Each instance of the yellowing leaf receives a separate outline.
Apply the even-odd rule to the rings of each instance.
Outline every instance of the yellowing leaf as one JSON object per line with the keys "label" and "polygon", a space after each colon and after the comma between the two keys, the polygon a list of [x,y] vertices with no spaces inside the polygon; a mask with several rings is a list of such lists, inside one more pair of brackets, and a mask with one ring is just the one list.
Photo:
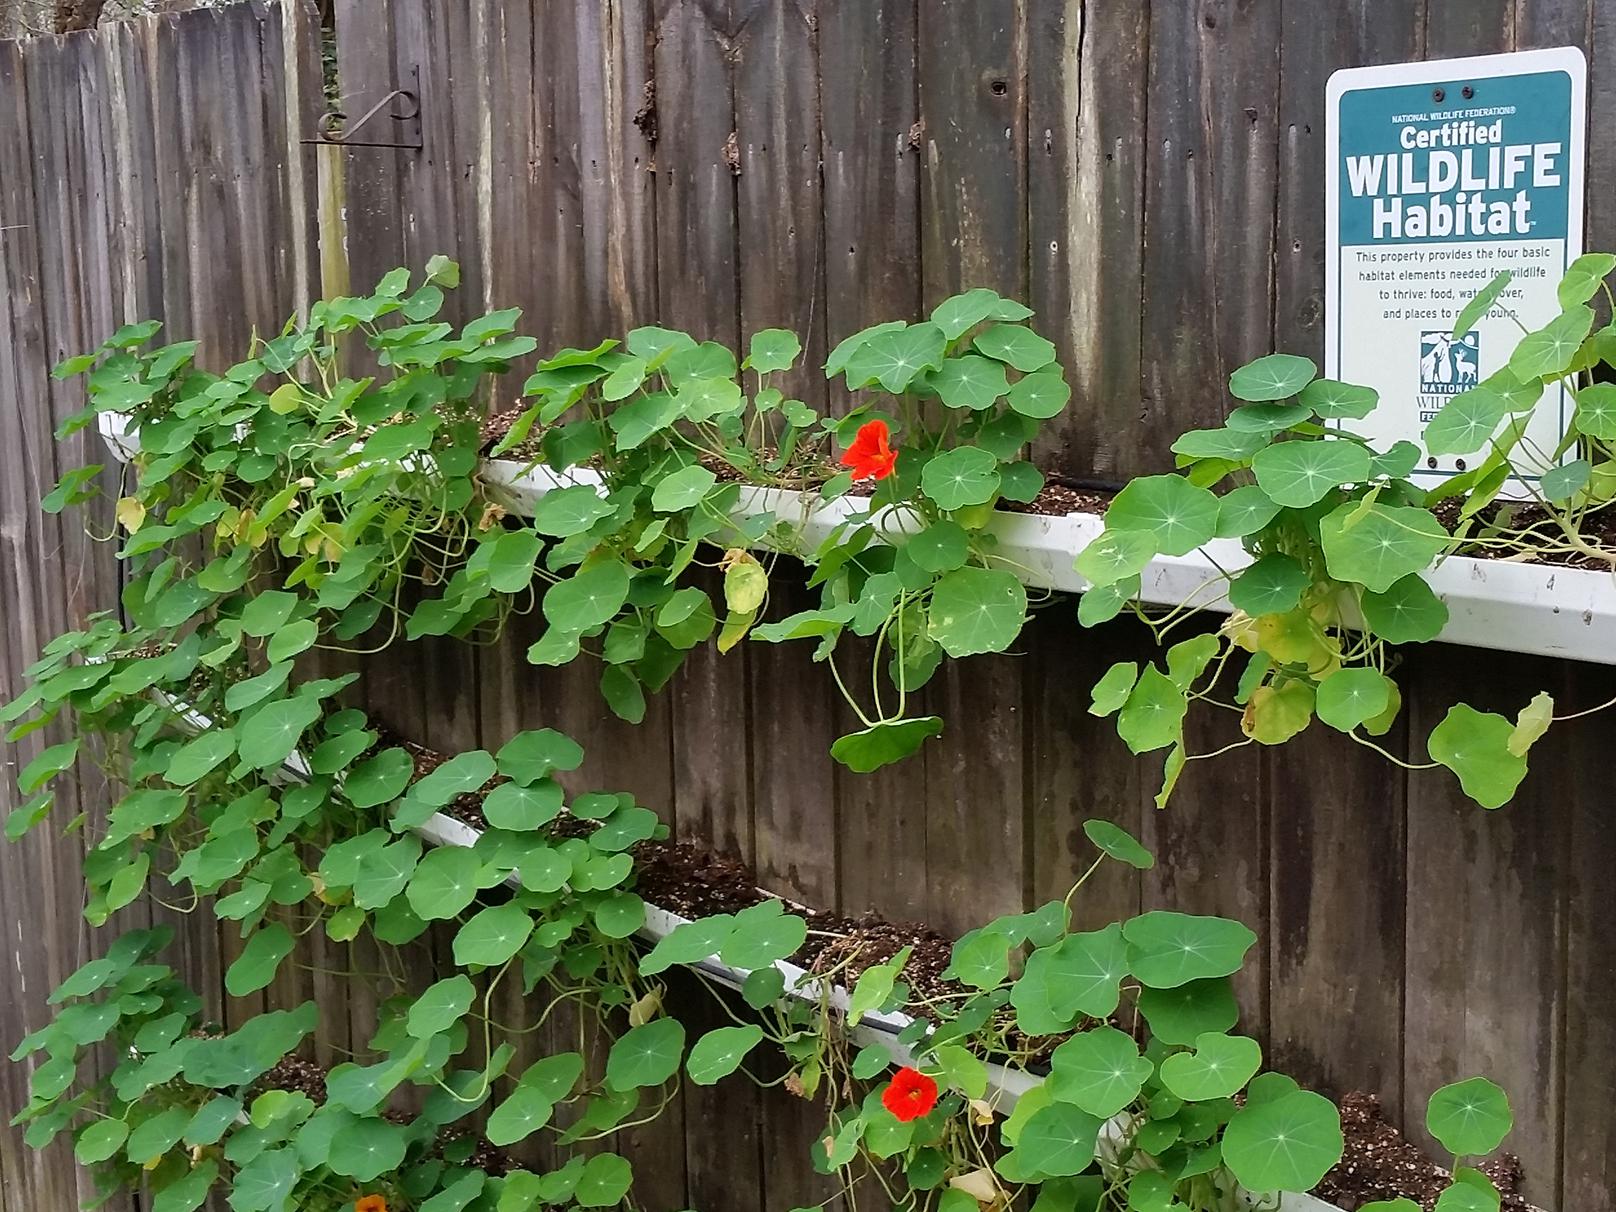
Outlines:
{"label": "yellowing leaf", "polygon": [[1524,757],[1534,742],[1545,734],[1553,721],[1554,699],[1545,692],[1540,692],[1518,713],[1515,724],[1507,743],[1508,752],[1515,757]]}
{"label": "yellowing leaf", "polygon": [[297,410],[302,404],[302,391],[296,383],[286,383],[277,388],[268,398],[268,405],[271,411],[279,415],[287,415]]}
{"label": "yellowing leaf", "polygon": [[655,987],[639,998],[631,1007],[629,1013],[629,1023],[631,1027],[637,1027],[649,1022],[657,1016],[662,1004],[662,996],[660,987]]}
{"label": "yellowing leaf", "polygon": [[756,610],[739,613],[732,611],[727,617],[718,637],[717,645],[720,653],[728,653],[742,640],[752,627],[756,619]]}
{"label": "yellowing leaf", "polygon": [[996,1200],[1000,1193],[998,1185],[990,1170],[984,1168],[956,1176],[950,1180],[950,1187],[964,1192],[976,1199],[979,1203],[988,1204]]}
{"label": "yellowing leaf", "polygon": [[726,602],[732,612],[739,614],[755,613],[763,603],[768,591],[768,576],[758,561],[748,553],[744,553],[730,563],[725,573],[724,588]]}
{"label": "yellowing leaf", "polygon": [[1315,692],[1311,683],[1292,681],[1282,686],[1265,685],[1255,689],[1242,715],[1242,732],[1263,745],[1281,745],[1308,727],[1313,715]]}
{"label": "yellowing leaf", "polygon": [[1310,616],[1306,607],[1280,614],[1263,615],[1256,620],[1257,647],[1271,656],[1276,663],[1302,665],[1313,675],[1322,676],[1339,662],[1339,650],[1324,630]]}
{"label": "yellowing leaf", "polygon": [[117,520],[129,534],[133,535],[141,528],[148,512],[143,502],[134,497],[123,497],[118,500],[115,510]]}

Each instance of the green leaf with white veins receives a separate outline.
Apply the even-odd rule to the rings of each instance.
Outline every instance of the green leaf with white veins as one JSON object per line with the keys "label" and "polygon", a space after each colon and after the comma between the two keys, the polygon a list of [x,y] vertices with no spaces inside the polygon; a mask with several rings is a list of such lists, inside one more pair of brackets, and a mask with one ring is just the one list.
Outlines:
{"label": "green leaf with white veins", "polygon": [[1053,363],[1057,352],[1053,344],[1028,328],[1013,324],[996,324],[978,335],[973,342],[974,349],[989,357],[1009,365],[1025,374],[1036,372]]}
{"label": "green leaf with white veins", "polygon": [[1186,692],[1154,665],[1146,665],[1121,709],[1117,724],[1118,733],[1134,754],[1147,752],[1170,746],[1178,741],[1187,709]]}
{"label": "green leaf with white veins", "polygon": [[1508,719],[1493,713],[1482,713],[1465,704],[1455,704],[1431,733],[1427,746],[1431,758],[1450,769],[1459,779],[1465,794],[1486,809],[1500,808],[1511,799],[1528,771],[1525,756],[1511,753],[1508,747],[1514,728]]}
{"label": "green leaf with white veins", "polygon": [[482,860],[470,850],[459,847],[437,847],[425,855],[413,870],[405,891],[410,908],[424,921],[453,919],[474,901],[479,890]]}
{"label": "green leaf with white veins", "polygon": [[1234,371],[1229,380],[1230,393],[1236,398],[1248,402],[1264,402],[1284,400],[1300,393],[1317,375],[1317,367],[1310,359],[1290,354],[1273,354],[1258,359]]}
{"label": "green leaf with white veins", "polygon": [[440,1033],[448,1030],[466,1014],[475,998],[477,989],[464,973],[437,982],[424,991],[408,1009],[406,1021],[406,1033],[416,1040],[427,1040]]}
{"label": "green leaf with white veins", "polygon": [[628,596],[630,579],[626,566],[614,560],[604,562],[582,570],[569,579],[552,585],[546,593],[542,603],[543,614],[555,627],[570,633],[577,634],[605,624],[621,610]]}
{"label": "green leaf with white veins", "polygon": [[1436,639],[1449,620],[1449,610],[1419,574],[1410,574],[1393,583],[1384,593],[1364,592],[1361,596],[1361,607],[1365,623],[1374,634],[1390,643],[1427,642]]}
{"label": "green leaf with white veins", "polygon": [[652,508],[659,512],[676,512],[690,508],[699,502],[716,483],[716,475],[700,464],[691,464],[667,476],[657,484],[652,494]]}
{"label": "green leaf with white veins", "polygon": [[1010,390],[1003,365],[990,359],[974,355],[946,359],[940,369],[930,373],[927,382],[949,407],[983,410],[991,407]]}
{"label": "green leaf with white veins", "polygon": [[936,324],[924,323],[876,335],[862,343],[848,358],[846,368],[849,388],[858,389],[878,382],[888,391],[895,394],[905,392],[923,371],[940,369],[943,361],[946,342],[942,331]]}
{"label": "green leaf with white veins", "polygon": [[934,587],[930,611],[929,634],[952,658],[1005,650],[1017,637],[1025,620],[1027,604],[1025,589],[1013,575],[1007,572],[966,566],[944,575]]}
{"label": "green leaf with white veins", "polygon": [[1186,555],[1212,538],[1216,532],[1219,511],[1218,498],[1207,490],[1192,484],[1181,476],[1164,474],[1139,478],[1130,482],[1114,499],[1106,514],[1107,529],[1146,531],[1155,535],[1160,553],[1172,556]]}
{"label": "green leaf with white veins", "polygon": [[605,1078],[608,1089],[622,1091],[661,1085],[677,1072],[683,1052],[685,1033],[683,1025],[673,1018],[662,1018],[631,1029],[616,1041],[608,1055]]}
{"label": "green leaf with white veins", "polygon": [[1368,668],[1343,668],[1335,671],[1318,684],[1314,711],[1324,723],[1342,732],[1349,732],[1384,713],[1391,702],[1392,686],[1389,679],[1376,670]]}
{"label": "green leaf with white veins", "polygon": [[566,537],[586,531],[598,521],[612,513],[613,509],[594,486],[581,484],[548,491],[536,504],[533,511],[533,526],[539,533],[555,537]]}
{"label": "green leaf with white veins", "polygon": [[998,491],[1000,484],[998,461],[991,453],[976,447],[958,447],[930,458],[922,469],[921,488],[943,510],[951,511],[991,501]]}
{"label": "green leaf with white veins", "polygon": [[222,730],[208,730],[184,745],[172,755],[166,775],[167,781],[175,786],[185,787],[195,783],[232,756],[236,749],[236,738],[233,732]]}
{"label": "green leaf with white veins", "polygon": [[397,798],[409,784],[414,772],[414,762],[409,752],[401,748],[389,748],[364,761],[350,772],[343,785],[344,796],[357,808],[364,809],[374,807]]}
{"label": "green leaf with white veins", "polygon": [[1309,1091],[1299,1090],[1238,1110],[1223,1131],[1222,1145],[1223,1159],[1243,1187],[1256,1192],[1282,1191],[1309,1192],[1339,1160],[1344,1146],[1338,1110],[1328,1100]]}
{"label": "green leaf with white veins", "polygon": [[1116,1115],[1133,1102],[1154,1070],[1153,1062],[1140,1056],[1137,1046],[1128,1035],[1112,1027],[1104,1026],[1082,1032],[1058,1046],[1051,1057],[1049,1083],[1055,1101],[1072,1103],[1092,1115],[1106,1120]]}
{"label": "green leaf with white veins", "polygon": [[1015,1149],[1005,1160],[1015,1158],[1020,1164],[1021,1170],[1035,1181],[1048,1178],[1077,1176],[1088,1169],[1094,1160],[1096,1144],[1103,1121],[1072,1104],[1057,1102],[1035,1113],[1021,1129]]}
{"label": "green leaf with white veins", "polygon": [[1257,1041],[1241,1036],[1232,1036],[1219,1032],[1206,1032],[1196,1038],[1194,1051],[1171,1055],[1161,1062],[1161,1081],[1169,1091],[1188,1102],[1202,1102],[1231,1097],[1246,1086],[1262,1064],[1262,1050]]}
{"label": "green leaf with white veins", "polygon": [[474,964],[490,967],[505,963],[519,951],[532,933],[533,922],[527,911],[515,902],[483,909],[463,925],[453,940],[453,954],[455,963],[462,966]]}
{"label": "green leaf with white veins", "polygon": [[1512,374],[1523,381],[1561,375],[1568,369],[1592,327],[1594,314],[1587,306],[1579,304],[1568,308],[1542,328],[1523,337],[1511,355],[1508,366]]}
{"label": "green leaf with white veins", "polygon": [[1360,584],[1380,594],[1404,577],[1425,570],[1451,542],[1451,536],[1428,510],[1410,507],[1348,502],[1328,514],[1320,523],[1320,540],[1330,575],[1338,580]]}
{"label": "green leaf with white veins", "polygon": [[1309,574],[1295,559],[1282,553],[1272,552],[1263,556],[1236,576],[1230,583],[1228,593],[1230,604],[1253,617],[1286,612],[1295,608],[1311,582]]}
{"label": "green leaf with white veins", "polygon": [[1325,419],[1364,419],[1378,406],[1378,393],[1372,388],[1326,379],[1316,379],[1305,387],[1298,396],[1299,404],[1309,408],[1319,417]]}
{"label": "green leaf with white veins", "polygon": [[1275,503],[1292,508],[1303,508],[1315,504],[1333,489],[1365,480],[1370,473],[1370,454],[1353,441],[1289,441],[1268,446],[1253,456],[1252,465],[1259,486]]}
{"label": "green leaf with white veins", "polygon": [[1447,1151],[1457,1156],[1478,1156],[1490,1153],[1498,1147],[1513,1127],[1513,1116],[1506,1093],[1497,1085],[1483,1078],[1473,1078],[1439,1088],[1428,1100],[1427,1128]]}
{"label": "green leaf with white veins", "polygon": [[869,341],[884,334],[900,331],[908,327],[906,321],[896,320],[881,323],[859,331],[841,340],[828,356],[824,369],[827,378],[832,378],[846,370],[850,357]]}
{"label": "green leaf with white veins", "polygon": [[578,769],[584,757],[582,748],[569,737],[552,729],[545,728],[519,733],[498,750],[495,756],[498,772],[516,783],[531,784],[547,777],[555,771],[567,772]]}
{"label": "green leaf with white veins", "polygon": [[743,364],[743,368],[765,373],[789,370],[802,351],[801,341],[796,334],[788,330],[776,328],[757,331],[751,338],[748,356]]}
{"label": "green leaf with white veins", "polygon": [[1108,527],[1081,551],[1074,562],[1074,569],[1094,586],[1105,586],[1141,573],[1157,554],[1158,541],[1154,531],[1116,529]]}
{"label": "green leaf with white veins", "polygon": [[1034,950],[1011,991],[1011,1004],[1015,1009],[1018,1026],[1028,1035],[1047,1035],[1070,1029],[1080,1016],[1103,1020],[1116,1010],[1120,996],[1120,984],[1127,974],[1127,952],[1120,925],[1114,923],[1098,931],[1068,934],[1055,945]]}
{"label": "green leaf with white veins", "polygon": [[933,310],[930,319],[941,328],[949,341],[954,341],[974,326],[988,319],[1007,321],[1023,320],[1031,316],[1032,312],[1022,304],[1001,298],[996,292],[986,288],[975,288],[945,300]]}
{"label": "green leaf with white veins", "polygon": [[1168,911],[1150,911],[1123,924],[1122,931],[1128,945],[1128,967],[1142,984],[1156,988],[1172,988],[1194,980],[1230,975],[1238,970],[1257,937],[1241,923],[1222,918],[1187,915]]}
{"label": "green leaf with white veins", "polygon": [[1035,419],[1047,419],[1059,414],[1071,399],[1071,389],[1057,367],[1026,375],[1010,388],[1007,399],[1011,409],[1022,416]]}
{"label": "green leaf with white veins", "polygon": [[1580,389],[1576,395],[1576,410],[1573,423],[1578,431],[1588,436],[1607,441],[1616,440],[1616,384],[1596,383]]}
{"label": "green leaf with white veins", "polygon": [[239,957],[230,965],[225,977],[226,990],[234,997],[242,997],[267,987],[273,980],[281,962],[293,949],[294,941],[285,926],[277,922],[255,931]]}
{"label": "green leaf with white veins", "polygon": [[692,1047],[686,1062],[686,1069],[695,1085],[711,1085],[737,1071],[748,1053],[764,1039],[762,1030],[754,1025],[717,1028],[707,1033]]}
{"label": "green leaf with white veins", "polygon": [[562,788],[552,780],[544,779],[529,785],[509,781],[497,787],[483,800],[483,813],[489,824],[496,828],[522,832],[540,828],[558,816],[563,806]]}
{"label": "green leaf with white veins", "polygon": [[294,751],[304,731],[318,720],[321,714],[321,706],[317,700],[307,697],[295,697],[290,699],[269,702],[238,726],[238,758],[252,768],[261,770],[282,764]]}
{"label": "green leaf with white veins", "polygon": [[1437,413],[1424,429],[1423,438],[1427,451],[1434,455],[1468,455],[1479,451],[1488,444],[1509,410],[1505,399],[1486,386],[1478,386],[1456,394]]}

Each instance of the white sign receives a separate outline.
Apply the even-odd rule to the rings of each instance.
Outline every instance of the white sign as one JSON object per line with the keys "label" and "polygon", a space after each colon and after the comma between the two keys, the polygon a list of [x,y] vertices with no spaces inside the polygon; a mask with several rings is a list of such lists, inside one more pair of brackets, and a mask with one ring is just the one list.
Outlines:
{"label": "white sign", "polygon": [[[1555,291],[1566,266],[1582,252],[1586,109],[1586,62],[1580,50],[1568,48],[1337,71],[1327,84],[1326,375],[1378,390],[1379,408],[1353,427],[1383,450],[1405,439],[1422,447],[1413,480],[1430,488],[1481,457],[1431,456],[1419,440],[1426,424],[1450,398],[1504,367],[1524,332],[1542,326],[1560,313]],[[1564,433],[1572,402],[1562,389],[1546,390],[1515,453],[1516,466],[1541,473]],[[1514,277],[1496,305],[1467,334],[1452,333],[1459,313],[1498,273],[1508,270]]]}

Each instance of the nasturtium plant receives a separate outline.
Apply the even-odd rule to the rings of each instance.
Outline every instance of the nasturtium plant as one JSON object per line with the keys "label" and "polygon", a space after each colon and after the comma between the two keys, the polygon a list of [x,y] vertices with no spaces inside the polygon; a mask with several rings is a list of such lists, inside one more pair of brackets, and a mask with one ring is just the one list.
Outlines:
{"label": "nasturtium plant", "polygon": [[[1238,403],[1219,427],[1186,432],[1172,444],[1180,471],[1137,478],[1120,491],[1106,513],[1104,530],[1076,559],[1076,570],[1092,584],[1079,609],[1080,624],[1095,627],[1131,607],[1164,642],[1185,628],[1195,607],[1212,605],[1220,589],[1232,613],[1215,634],[1194,635],[1168,648],[1165,665],[1118,662],[1094,686],[1092,712],[1116,718],[1119,735],[1134,753],[1167,751],[1159,805],[1168,800],[1187,762],[1214,755],[1189,752],[1185,726],[1192,706],[1224,707],[1239,714],[1242,744],[1282,745],[1318,722],[1404,765],[1378,741],[1395,727],[1401,708],[1393,646],[1436,640],[1448,623],[1448,609],[1424,578],[1430,569],[1453,552],[1509,558],[1576,559],[1616,568],[1616,554],[1583,534],[1616,497],[1616,390],[1589,378],[1616,350],[1616,328],[1597,328],[1589,306],[1616,260],[1592,254],[1573,264],[1561,292],[1565,313],[1538,332],[1526,335],[1505,367],[1454,397],[1431,420],[1424,435],[1427,451],[1475,458],[1474,464],[1429,492],[1408,479],[1423,453],[1410,441],[1380,451],[1353,430],[1379,403],[1372,389],[1318,377],[1311,360],[1284,353],[1261,358],[1231,374],[1228,390]],[[1526,775],[1530,748],[1555,719],[1552,699],[1539,694],[1512,719],[1456,703],[1425,739],[1430,765],[1449,769],[1467,796],[1487,809],[1508,803]],[[1141,574],[1154,559],[1192,557],[1203,562],[1212,583],[1179,608],[1157,612],[1136,602]],[[1564,385],[1577,404],[1567,437],[1554,452],[1535,449],[1523,420],[1549,385]],[[1501,276],[1460,315],[1454,332],[1461,335],[1495,304],[1508,280]],[[1527,487],[1527,499],[1509,499],[1508,486]]]}

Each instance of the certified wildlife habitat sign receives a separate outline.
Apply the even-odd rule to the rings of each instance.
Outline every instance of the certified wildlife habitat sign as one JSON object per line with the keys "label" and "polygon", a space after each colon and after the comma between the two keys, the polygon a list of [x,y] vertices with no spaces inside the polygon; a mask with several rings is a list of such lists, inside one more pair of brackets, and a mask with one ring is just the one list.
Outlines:
{"label": "certified wildlife habitat sign", "polygon": [[[1326,374],[1378,390],[1380,407],[1354,428],[1383,449],[1402,439],[1422,446],[1414,480],[1428,486],[1466,469],[1466,459],[1425,454],[1420,440],[1425,425],[1450,398],[1505,366],[1523,331],[1543,326],[1560,312],[1555,291],[1566,266],[1582,252],[1587,66],[1580,50],[1570,48],[1340,70],[1328,82]],[[1546,390],[1517,449],[1517,466],[1529,465],[1535,450],[1540,470],[1564,433],[1571,402],[1562,389]],[[1500,299],[1468,334],[1452,333],[1461,309],[1501,271],[1514,274]]]}

